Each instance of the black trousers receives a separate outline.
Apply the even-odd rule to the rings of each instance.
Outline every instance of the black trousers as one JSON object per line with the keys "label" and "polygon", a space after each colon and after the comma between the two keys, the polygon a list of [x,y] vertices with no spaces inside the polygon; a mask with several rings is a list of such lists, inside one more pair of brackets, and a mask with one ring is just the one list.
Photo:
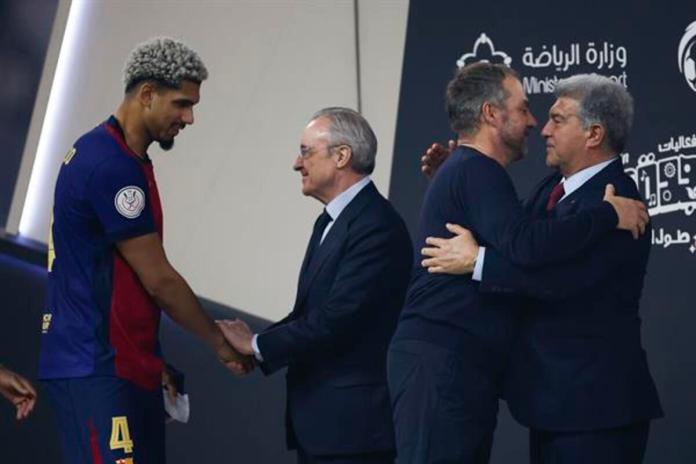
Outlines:
{"label": "black trousers", "polygon": [[627,426],[609,429],[577,432],[562,432],[530,430],[530,460],[532,464],[638,464],[642,463],[649,433],[649,420]]}
{"label": "black trousers", "polygon": [[447,463],[470,464],[486,464],[489,460],[498,408],[498,397],[501,373],[489,368],[483,363],[476,363],[460,354],[430,343],[414,340],[395,340],[390,347],[388,355],[388,378],[394,418],[397,449],[397,463],[402,464]]}

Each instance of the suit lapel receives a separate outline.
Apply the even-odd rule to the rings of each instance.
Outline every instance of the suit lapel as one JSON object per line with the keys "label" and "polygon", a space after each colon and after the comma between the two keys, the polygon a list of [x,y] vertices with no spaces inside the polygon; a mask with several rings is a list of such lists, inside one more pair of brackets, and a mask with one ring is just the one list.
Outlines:
{"label": "suit lapel", "polygon": [[347,230],[345,221],[340,221],[342,214],[332,226],[324,240],[315,252],[308,266],[301,275],[300,282],[300,294],[303,296],[309,288],[312,281],[328,258],[336,251],[345,238]]}
{"label": "suit lapel", "polygon": [[618,158],[592,177],[579,188],[574,191],[560,202],[555,208],[556,216],[561,217],[567,216],[574,213],[583,202],[584,200],[589,198],[595,200],[598,194],[603,198],[606,184],[612,183],[615,179],[623,173],[623,165]]}
{"label": "suit lapel", "polygon": [[314,255],[307,266],[307,252],[305,258],[299,280],[298,287],[298,291],[294,310],[297,310],[304,302],[313,281],[329,257],[331,257],[340,247],[345,240],[348,232],[348,226],[354,219],[379,194],[374,184],[370,181],[355,197],[346,207],[337,218],[321,244],[314,254]]}

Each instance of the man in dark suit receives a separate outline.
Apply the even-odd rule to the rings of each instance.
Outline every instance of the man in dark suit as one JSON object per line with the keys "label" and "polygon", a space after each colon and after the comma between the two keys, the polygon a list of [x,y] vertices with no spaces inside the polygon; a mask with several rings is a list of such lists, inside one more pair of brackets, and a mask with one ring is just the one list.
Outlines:
{"label": "man in dark suit", "polygon": [[[434,462],[485,463],[489,457],[503,374],[517,328],[516,299],[503,295],[482,295],[470,277],[428,273],[417,258],[403,311],[388,354],[388,376],[393,405],[399,463],[417,464]],[[503,250],[515,263],[536,266],[565,260],[580,253],[617,227],[617,214],[610,203],[599,201],[594,207],[562,220],[531,220],[524,214],[505,167],[523,156],[527,134],[537,124],[530,112],[521,82],[514,71],[502,65],[479,63],[460,69],[448,85],[446,98],[451,128],[458,133],[457,147],[438,170],[425,194],[416,243],[425,246],[428,236],[446,234],[445,224],[455,222],[469,227],[484,244]],[[622,200],[634,205],[635,200]],[[607,199],[616,202],[610,194]]]}
{"label": "man in dark suit", "polygon": [[[650,247],[649,232],[635,241],[626,231],[613,231],[582,254],[559,264],[533,269],[513,264],[493,247],[479,247],[470,233],[460,228],[457,237],[440,243],[426,252],[430,257],[423,265],[433,267],[433,271],[457,274],[474,271],[474,279],[481,281],[479,291],[493,295],[514,292],[528,296],[521,319],[521,333],[513,353],[505,384],[505,396],[515,419],[530,428],[530,457],[533,464],[636,464],[642,461],[647,441],[650,420],[662,416],[662,411],[641,343],[638,309]],[[578,75],[559,82],[555,91],[557,98],[542,133],[547,142],[546,164],[559,170],[541,182],[524,208],[534,218],[568,218],[601,204],[607,183],[622,195],[640,199],[635,183],[625,174],[618,155],[623,149],[632,123],[633,105],[630,95],[620,84],[599,75]],[[476,257],[476,269],[469,264]]]}
{"label": "man in dark suit", "polygon": [[287,406],[286,417],[289,447],[297,449],[299,463],[386,463],[394,460],[394,439],[386,377],[386,351],[402,306],[412,259],[412,248],[405,224],[387,200],[380,195],[368,176],[374,170],[377,142],[373,132],[365,119],[355,111],[344,108],[329,108],[316,112],[305,129],[294,169],[302,175],[302,193],[320,200],[326,207],[316,223],[301,269],[295,306],[287,317],[254,337],[241,320],[222,324],[227,339],[242,352],[255,355],[263,372],[269,374],[287,366]]}

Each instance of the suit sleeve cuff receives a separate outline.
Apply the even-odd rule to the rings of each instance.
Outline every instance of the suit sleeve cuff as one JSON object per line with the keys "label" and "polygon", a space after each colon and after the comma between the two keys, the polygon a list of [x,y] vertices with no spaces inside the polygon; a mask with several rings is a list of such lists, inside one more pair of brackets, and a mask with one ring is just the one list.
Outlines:
{"label": "suit sleeve cuff", "polygon": [[255,358],[259,363],[263,363],[263,358],[260,352],[257,341],[258,335],[259,334],[254,334],[251,341],[253,353]]}
{"label": "suit sleeve cuff", "polygon": [[475,265],[472,276],[472,280],[478,281],[482,281],[482,276],[484,264],[485,255],[486,247],[480,246],[477,256]]}

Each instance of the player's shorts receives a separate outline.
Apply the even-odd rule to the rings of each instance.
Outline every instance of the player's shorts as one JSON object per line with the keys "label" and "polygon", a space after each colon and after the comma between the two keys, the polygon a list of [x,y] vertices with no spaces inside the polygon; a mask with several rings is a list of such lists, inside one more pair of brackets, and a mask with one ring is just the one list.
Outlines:
{"label": "player's shorts", "polygon": [[162,389],[144,390],[125,380],[114,377],[91,377],[86,378],[58,379],[43,381],[52,401],[64,451],[64,462],[72,464],[165,464],[164,415]]}

